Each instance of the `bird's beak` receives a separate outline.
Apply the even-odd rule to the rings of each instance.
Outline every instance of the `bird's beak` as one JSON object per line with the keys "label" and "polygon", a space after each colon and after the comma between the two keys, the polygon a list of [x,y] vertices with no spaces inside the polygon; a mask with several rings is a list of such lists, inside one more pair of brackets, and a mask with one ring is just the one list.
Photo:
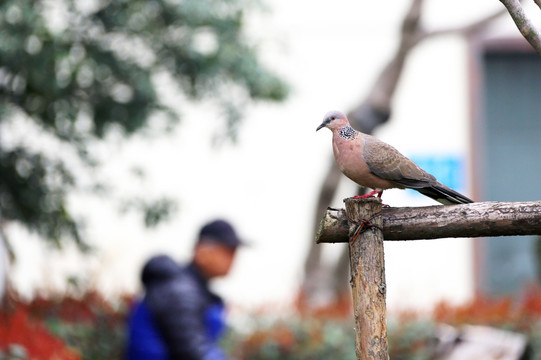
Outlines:
{"label": "bird's beak", "polygon": [[317,127],[316,131],[317,131],[326,126],[326,124],[327,123],[323,122]]}

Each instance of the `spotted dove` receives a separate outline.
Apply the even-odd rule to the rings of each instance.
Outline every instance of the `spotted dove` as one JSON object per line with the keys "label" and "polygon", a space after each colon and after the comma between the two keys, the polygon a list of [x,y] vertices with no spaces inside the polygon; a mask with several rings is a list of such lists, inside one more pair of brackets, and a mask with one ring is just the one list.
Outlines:
{"label": "spotted dove", "polygon": [[472,200],[444,185],[437,181],[435,177],[425,171],[390,145],[374,137],[355,130],[350,125],[346,115],[338,111],[330,111],[325,116],[323,121],[318,127],[316,131],[324,127],[329,128],[333,134],[332,140],[334,156],[339,169],[349,178],[359,185],[375,189],[365,196],[372,196],[377,193],[380,198],[384,189],[396,188],[403,189],[408,188],[413,189],[443,204],[451,204],[472,203]]}

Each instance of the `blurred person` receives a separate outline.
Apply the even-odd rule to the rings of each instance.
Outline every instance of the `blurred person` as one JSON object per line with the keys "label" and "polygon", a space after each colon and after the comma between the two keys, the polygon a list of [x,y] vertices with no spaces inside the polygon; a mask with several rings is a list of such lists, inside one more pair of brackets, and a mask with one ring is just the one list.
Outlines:
{"label": "blurred person", "polygon": [[174,360],[178,359],[189,360],[223,360],[228,359],[217,343],[224,329],[224,301],[207,287],[209,280],[227,275],[230,270],[238,247],[243,244],[230,224],[223,220],[215,220],[202,227],[195,246],[191,262],[184,266],[179,265],[168,256],[162,255],[151,258],[144,266],[142,272],[142,279],[145,289],[145,297],[135,306],[129,321],[127,354],[126,360],[157,360],[165,359]]}

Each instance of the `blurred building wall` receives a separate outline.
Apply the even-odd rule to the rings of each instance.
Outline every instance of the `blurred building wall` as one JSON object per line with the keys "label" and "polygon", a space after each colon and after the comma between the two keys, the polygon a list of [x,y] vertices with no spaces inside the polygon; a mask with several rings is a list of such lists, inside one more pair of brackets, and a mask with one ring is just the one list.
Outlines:
{"label": "blurred building wall", "polygon": [[[541,150],[541,59],[522,38],[489,39],[478,44],[476,53],[478,67],[475,76],[479,76],[478,101],[475,105],[481,109],[473,119],[476,140],[473,154],[478,165],[473,173],[476,184],[479,199],[489,201],[532,201],[541,199],[541,161],[539,157]],[[528,286],[539,283],[535,236],[488,238],[476,240],[476,291],[491,296],[519,294]]]}

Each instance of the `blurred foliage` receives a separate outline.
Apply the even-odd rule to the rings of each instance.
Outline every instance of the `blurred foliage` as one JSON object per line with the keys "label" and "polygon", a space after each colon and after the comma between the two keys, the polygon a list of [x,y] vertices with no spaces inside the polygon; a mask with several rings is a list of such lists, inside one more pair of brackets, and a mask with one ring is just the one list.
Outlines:
{"label": "blurred foliage", "polygon": [[82,356],[82,360],[117,359],[122,359],[125,345],[125,327],[124,312],[120,313],[112,313],[103,309],[93,309],[93,315],[91,320],[83,321],[67,321],[54,317],[50,317],[46,322],[47,328],[56,336],[64,340],[69,347],[77,350]]}
{"label": "blurred foliage", "polygon": [[[237,359],[273,360],[313,360],[322,359],[355,360],[355,340],[354,325],[351,319],[321,317],[313,316],[302,316],[300,317],[292,317],[265,325],[261,323],[255,325],[255,330],[245,335],[231,331],[224,341],[224,347]],[[391,359],[402,359],[429,360],[432,353],[432,345],[435,332],[435,324],[431,321],[410,318],[408,322],[389,322],[388,335]]]}
{"label": "blurred foliage", "polygon": [[[535,288],[526,291],[520,300],[505,298],[492,299],[479,297],[461,305],[454,305],[444,302],[437,304],[431,314],[421,314],[414,312],[404,312],[388,319],[388,339],[390,360],[433,360],[437,342],[436,336],[438,324],[446,323],[459,329],[464,325],[484,325],[524,334],[528,337],[532,359],[541,359],[541,291]],[[266,321],[260,316],[256,316],[244,331],[231,332],[225,340],[224,345],[230,353],[240,359],[274,360],[343,359],[355,359],[354,346],[354,330],[350,312],[346,315],[343,310],[344,302],[336,303],[336,310],[331,306],[298,316],[290,316],[284,319],[275,321]]]}
{"label": "blurred foliage", "polygon": [[135,210],[143,214],[143,221],[146,227],[151,228],[157,226],[161,221],[165,221],[170,218],[172,211],[176,211],[177,207],[176,203],[170,199],[166,198],[162,198],[150,201],[140,198],[135,198],[127,200],[123,203],[121,208],[122,212],[127,212],[131,210]]}
{"label": "blurred foliage", "polygon": [[[59,241],[62,234],[69,234],[77,243],[82,244],[77,228],[77,224],[66,209],[64,186],[70,186],[74,185],[74,179],[61,162],[48,159],[40,154],[31,154],[24,147],[19,147],[5,151],[0,144],[0,214],[6,218],[19,220],[29,228],[54,241]],[[49,173],[54,173],[60,177],[59,181],[49,182],[47,178]]]}
{"label": "blurred foliage", "polygon": [[355,360],[353,322],[344,320],[309,317],[296,317],[292,316],[285,320],[273,321],[269,323],[261,322],[252,325],[255,329],[246,335],[231,331],[224,341],[224,348],[230,352],[236,359],[269,360],[334,359],[339,360]]}
{"label": "blurred foliage", "polygon": [[[0,313],[0,359],[50,359],[47,354],[55,354],[55,359],[87,359],[98,360],[121,359],[125,340],[125,319],[133,302],[129,297],[120,298],[114,306],[97,293],[91,291],[78,296],[38,297],[28,303],[12,293],[4,309]],[[315,360],[320,359],[355,360],[352,314],[345,315],[342,310],[327,311],[299,314],[278,317],[260,313],[238,322],[236,330],[230,330],[222,345],[233,358],[256,360]],[[463,325],[485,325],[517,332],[528,335],[533,359],[541,359],[541,290],[532,290],[525,293],[521,300],[476,298],[469,302],[458,306],[442,302],[435,307],[432,313],[422,315],[412,312],[405,312],[388,320],[388,334],[390,358],[394,360],[427,360],[432,358],[435,342],[437,324],[445,323],[459,328]],[[322,315],[330,313],[342,315],[338,316]]]}
{"label": "blurred foliage", "polygon": [[123,358],[123,350],[125,342],[125,318],[133,301],[128,297],[121,298],[114,307],[95,291],[89,291],[79,296],[73,296],[69,295],[48,297],[39,296],[29,302],[22,299],[15,293],[10,293],[4,310],[0,311],[0,315],[5,321],[0,323],[0,359],[6,358],[50,360],[51,359],[66,360],[77,359],[100,360],[119,359]]}
{"label": "blurred foliage", "polygon": [[[288,92],[285,83],[260,63],[256,47],[243,35],[246,12],[260,10],[256,0],[98,0],[94,1],[74,0],[4,0],[0,4],[0,212],[5,219],[18,221],[44,237],[58,243],[66,235],[82,244],[80,232],[81,221],[70,214],[65,196],[81,182],[74,170],[73,158],[91,172],[99,163],[89,149],[89,144],[101,140],[113,129],[127,136],[144,129],[152,118],[166,119],[172,126],[179,115],[161,100],[156,78],[166,75],[190,101],[205,99],[215,104],[228,135],[233,139],[246,102],[259,99],[277,101],[283,100]],[[139,207],[144,210],[146,225],[153,225],[165,216],[171,204],[166,201]],[[21,123],[36,128],[40,138],[23,137],[15,141],[12,135],[21,130]],[[58,151],[45,151],[55,143]],[[70,163],[65,158],[67,153],[72,154]]]}
{"label": "blurred foliage", "polygon": [[535,287],[526,290],[519,300],[511,297],[496,298],[494,299],[479,297],[475,298],[469,302],[458,306],[451,305],[444,302],[439,303],[434,309],[433,314],[435,320],[444,323],[455,326],[466,323],[474,325],[486,325],[521,332],[529,332],[533,326],[538,326],[537,322],[541,319],[541,289]]}

